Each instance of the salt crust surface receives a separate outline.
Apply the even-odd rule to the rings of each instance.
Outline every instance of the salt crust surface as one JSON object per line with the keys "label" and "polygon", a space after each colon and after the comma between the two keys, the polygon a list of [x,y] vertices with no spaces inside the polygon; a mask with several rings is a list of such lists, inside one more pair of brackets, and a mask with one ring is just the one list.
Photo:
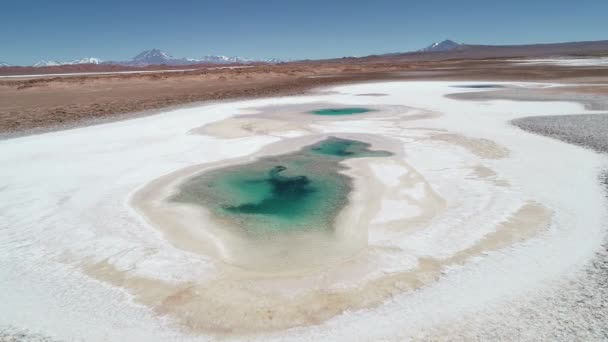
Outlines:
{"label": "salt crust surface", "polygon": [[[446,258],[471,245],[528,200],[540,203],[553,211],[551,227],[539,236],[505,250],[486,255],[464,265],[447,270],[438,282],[415,292],[397,296],[379,307],[345,313],[318,325],[246,337],[263,340],[400,340],[443,333],[441,328],[464,316],[487,317],[508,305],[526,305],[527,300],[550,290],[557,281],[567,279],[585,264],[599,248],[605,234],[605,209],[602,189],[598,185],[597,176],[607,165],[605,157],[584,149],[524,132],[509,125],[508,121],[521,116],[590,113],[577,103],[490,101],[482,103],[445,99],[447,93],[471,91],[452,87],[467,82],[387,82],[335,87],[336,94],[240,101],[177,110],[148,117],[9,140],[0,141],[0,215],[0,303],[0,326],[22,327],[60,340],[131,340],[135,341],[208,340],[206,336],[184,332],[168,317],[157,317],[148,308],[133,302],[128,292],[85,276],[73,260],[107,260],[123,271],[169,281],[213,277],[216,266],[203,256],[176,249],[128,206],[129,196],[147,181],[187,166],[246,156],[283,138],[275,136],[258,136],[225,140],[187,133],[190,129],[246,111],[241,108],[324,101],[358,105],[404,105],[439,112],[441,117],[406,122],[406,129],[381,120],[357,120],[317,123],[314,128],[326,133],[361,133],[386,135],[402,142],[406,159],[448,203],[448,210],[439,215],[430,229],[414,232],[393,243],[415,254]],[[511,150],[508,158],[481,160],[512,184],[511,188],[495,191],[478,181],[467,181],[471,165],[481,161],[461,146],[428,139],[425,129],[439,129],[469,137],[491,140]],[[408,173],[393,166],[374,164],[373,168],[388,185]],[[424,198],[424,188],[417,186],[403,193]],[[358,93],[386,93],[384,97],[357,97]],[[382,243],[382,232],[370,235],[370,241]],[[548,302],[547,312],[560,304]],[[399,259],[392,267],[399,268]]]}

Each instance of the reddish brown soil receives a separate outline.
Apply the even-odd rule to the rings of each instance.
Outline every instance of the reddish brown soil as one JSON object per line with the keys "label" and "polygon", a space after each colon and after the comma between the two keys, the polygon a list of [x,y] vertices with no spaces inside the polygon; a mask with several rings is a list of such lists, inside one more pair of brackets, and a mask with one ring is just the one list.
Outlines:
{"label": "reddish brown soil", "polygon": [[[0,135],[24,134],[88,124],[92,122],[122,118],[127,113],[140,112],[203,101],[250,97],[285,95],[300,93],[316,87],[344,83],[378,80],[486,80],[557,81],[569,83],[608,83],[608,68],[571,68],[552,66],[518,66],[504,60],[490,59],[431,62],[408,62],[351,60],[327,62],[294,63],[270,66],[261,65],[240,69],[201,69],[183,72],[59,77],[50,77],[30,79],[0,79]],[[581,91],[606,96],[606,87],[587,86]]]}

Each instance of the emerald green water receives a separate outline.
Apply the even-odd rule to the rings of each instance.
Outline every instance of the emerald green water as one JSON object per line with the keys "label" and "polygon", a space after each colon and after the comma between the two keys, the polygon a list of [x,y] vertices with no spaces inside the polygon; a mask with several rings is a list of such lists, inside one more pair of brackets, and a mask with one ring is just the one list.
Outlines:
{"label": "emerald green water", "polygon": [[348,158],[390,156],[390,152],[369,150],[370,145],[359,141],[335,138],[330,138],[292,153],[271,157],[266,157],[249,164],[233,166],[211,171],[187,180],[180,188],[171,201],[198,204],[210,209],[214,214],[248,233],[257,234],[309,230],[331,231],[333,221],[340,210],[346,205],[348,195],[352,188],[351,179],[338,172],[345,168],[339,163]]}
{"label": "emerald green water", "polygon": [[337,116],[342,115],[347,115],[360,114],[372,111],[372,109],[365,108],[361,107],[352,107],[348,108],[334,108],[322,109],[309,112],[316,115],[330,115],[328,116],[335,115]]}

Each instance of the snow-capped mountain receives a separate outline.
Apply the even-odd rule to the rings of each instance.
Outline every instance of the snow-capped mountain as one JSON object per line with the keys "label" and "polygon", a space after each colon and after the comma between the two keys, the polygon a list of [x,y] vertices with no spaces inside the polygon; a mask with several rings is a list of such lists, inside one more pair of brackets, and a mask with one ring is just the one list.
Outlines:
{"label": "snow-capped mountain", "polygon": [[127,61],[117,62],[110,62],[108,63],[132,66],[163,65],[181,65],[204,64],[245,64],[258,62],[269,63],[279,63],[280,61],[276,59],[262,60],[257,60],[241,57],[234,57],[219,55],[209,55],[198,58],[177,58],[159,49],[153,49],[144,51]]}
{"label": "snow-capped mountain", "polygon": [[292,61],[296,61],[292,59],[283,59],[273,58],[269,58],[267,59],[257,60],[260,62],[272,64],[276,64],[288,62]]}
{"label": "snow-capped mountain", "polygon": [[241,57],[233,57],[218,55],[208,55],[206,56],[201,57],[203,58],[197,60],[198,62],[205,63],[221,64],[240,63],[245,63],[243,64],[255,62],[255,60],[247,58]]}
{"label": "snow-capped mountain", "polygon": [[81,58],[81,59],[70,62],[70,64],[100,64],[104,62],[100,59],[92,57],[84,57],[86,58]]}
{"label": "snow-capped mountain", "polygon": [[42,60],[33,65],[34,67],[38,67],[55,66],[62,65],[62,63],[58,61],[52,61]]}
{"label": "snow-capped mountain", "polygon": [[40,67],[57,66],[66,65],[89,64],[101,64],[102,60],[92,57],[85,57],[87,58],[82,58],[77,60],[61,62],[62,61],[50,60],[42,60],[38,62],[33,65],[35,67]]}
{"label": "snow-capped mountain", "polygon": [[454,42],[454,41],[448,39],[438,43],[437,42],[432,44],[427,47],[417,51],[421,52],[437,52],[448,51],[453,50],[461,46],[462,44]]}
{"label": "snow-capped mountain", "polygon": [[4,62],[0,61],[0,67],[7,67],[12,66],[11,64]]}

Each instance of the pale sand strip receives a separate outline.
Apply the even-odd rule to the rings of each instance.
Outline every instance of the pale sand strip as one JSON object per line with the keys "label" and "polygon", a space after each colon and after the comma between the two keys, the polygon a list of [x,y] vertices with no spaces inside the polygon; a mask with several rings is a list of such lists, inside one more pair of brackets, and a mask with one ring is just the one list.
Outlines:
{"label": "pale sand strip", "polygon": [[[328,115],[315,115],[308,112],[328,108],[354,107],[350,105],[330,102],[315,102],[311,103],[282,105],[247,108],[258,114],[251,114],[239,115],[228,119],[215,122],[190,130],[190,134],[205,134],[227,139],[261,135],[282,136],[286,133],[293,133],[297,135],[323,133],[313,128],[314,125],[325,122],[335,122],[339,117]],[[353,115],[347,115],[339,116],[340,122],[357,121],[365,118],[384,119],[406,121],[426,119],[438,117],[439,113],[397,105],[367,106],[362,106],[371,109],[371,112]]]}
{"label": "pale sand strip", "polygon": [[263,118],[236,117],[216,122],[191,130],[190,133],[197,134],[205,134],[228,139],[246,137],[257,135],[271,135],[291,131],[309,131],[301,125],[295,123]]}
{"label": "pale sand strip", "polygon": [[510,151],[505,147],[501,146],[492,140],[484,139],[477,139],[464,136],[459,134],[449,133],[442,133],[438,134],[434,134],[430,136],[430,140],[436,140],[448,142],[462,147],[481,158],[488,159],[499,159],[508,158]]}

